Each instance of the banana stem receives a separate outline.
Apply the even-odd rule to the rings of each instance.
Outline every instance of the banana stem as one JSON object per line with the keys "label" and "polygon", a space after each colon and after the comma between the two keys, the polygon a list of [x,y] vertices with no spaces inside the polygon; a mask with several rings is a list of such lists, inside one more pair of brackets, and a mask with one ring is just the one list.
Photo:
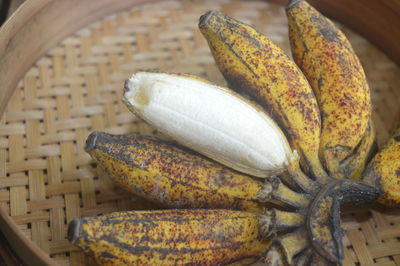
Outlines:
{"label": "banana stem", "polygon": [[363,182],[346,179],[342,179],[333,181],[325,185],[318,193],[310,205],[307,216],[306,225],[306,231],[314,249],[324,258],[334,263],[340,263],[343,258],[343,249],[341,240],[343,232],[340,226],[340,207],[345,204],[351,203],[353,204],[370,203],[376,200],[380,194],[378,189]]}
{"label": "banana stem", "polygon": [[289,163],[288,168],[288,172],[291,178],[291,180],[295,182],[298,187],[299,187],[305,192],[309,194],[312,194],[319,190],[319,184],[316,182],[312,180],[304,174],[300,167],[299,162],[300,159],[296,151],[295,151],[292,158]]}

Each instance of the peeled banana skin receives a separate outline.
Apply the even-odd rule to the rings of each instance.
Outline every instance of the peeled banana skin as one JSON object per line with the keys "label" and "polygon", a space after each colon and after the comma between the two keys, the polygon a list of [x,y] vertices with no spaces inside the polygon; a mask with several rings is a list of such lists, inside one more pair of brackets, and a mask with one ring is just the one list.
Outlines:
{"label": "peeled banana skin", "polygon": [[400,207],[400,126],[394,132],[392,136],[385,145],[374,157],[368,165],[362,175],[361,179],[366,182],[379,189],[381,193],[378,202],[384,205],[392,207]]}
{"label": "peeled banana skin", "polygon": [[340,166],[343,170],[344,176],[353,179],[359,179],[366,165],[372,158],[376,153],[378,149],[377,145],[375,128],[372,121],[371,119],[366,132],[359,144],[355,149],[353,153],[343,160],[340,164]]}
{"label": "peeled banana skin", "polygon": [[268,182],[263,182],[239,173],[206,158],[182,148],[177,147],[166,141],[159,140],[153,137],[137,135],[114,135],[103,132],[93,132],[87,140],[85,149],[98,164],[121,186],[134,194],[170,207],[179,208],[187,207],[194,208],[224,208],[250,211],[259,213],[263,211],[263,207],[258,200],[262,190],[265,198],[272,189]]}
{"label": "peeled banana skin", "polygon": [[96,262],[101,265],[217,265],[235,263],[242,265],[249,265],[259,259],[270,243],[262,233],[263,222],[260,216],[248,212],[225,210],[152,210],[150,211],[135,211],[115,213],[99,217],[75,219],[69,226],[68,235],[70,241],[81,248],[95,258]]}
{"label": "peeled banana skin", "polygon": [[307,170],[318,180],[322,181],[326,180],[327,176],[319,160],[319,141],[321,124],[319,110],[315,96],[306,79],[293,61],[279,48],[266,37],[248,25],[244,24],[217,11],[211,11],[200,17],[199,26],[202,33],[207,40],[215,61],[228,83],[230,88],[242,93],[250,95],[259,103],[270,111],[285,132],[294,149],[298,150],[303,168]]}
{"label": "peeled banana skin", "polygon": [[362,67],[349,42],[341,31],[329,20],[312,7],[305,1],[293,0],[286,9],[289,26],[289,34],[293,58],[308,79],[314,91],[318,101],[321,114],[322,125],[320,149],[321,158],[330,175],[336,178],[346,177],[340,166],[340,162],[350,155],[359,144],[366,132],[371,114],[370,90]]}

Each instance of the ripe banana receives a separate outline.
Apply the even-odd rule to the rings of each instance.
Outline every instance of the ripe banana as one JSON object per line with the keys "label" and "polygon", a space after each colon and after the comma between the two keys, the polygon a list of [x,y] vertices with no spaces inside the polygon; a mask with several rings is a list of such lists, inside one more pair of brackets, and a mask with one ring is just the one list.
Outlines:
{"label": "ripe banana", "polygon": [[344,176],[353,179],[359,179],[366,165],[371,159],[375,154],[378,148],[377,147],[376,137],[375,130],[372,120],[370,120],[366,133],[363,137],[361,141],[355,149],[353,154],[352,154],[346,158],[341,162],[340,161],[340,166],[343,170]]}
{"label": "ripe banana", "polygon": [[294,62],[289,59],[287,55],[267,38],[248,25],[244,24],[217,11],[211,11],[200,17],[199,26],[202,33],[207,40],[212,53],[218,66],[228,83],[230,88],[251,95],[259,103],[270,111],[286,134],[293,148],[297,150],[300,156],[302,166],[318,180],[324,182],[328,178],[319,160],[319,142],[321,126],[318,105],[312,90],[306,79]]}
{"label": "ripe banana", "polygon": [[135,211],[115,213],[99,217],[75,219],[69,226],[68,237],[70,241],[94,257],[97,263],[103,265],[215,265],[239,262],[243,264],[249,264],[259,259],[270,243],[264,234],[269,226],[270,218],[246,212],[225,210],[152,210],[150,211]]}
{"label": "ripe banana", "polygon": [[370,90],[362,67],[350,44],[343,33],[328,19],[322,15],[305,1],[292,0],[286,8],[289,26],[289,34],[293,58],[308,79],[314,91],[318,101],[321,114],[322,125],[320,149],[320,156],[326,168],[332,177],[339,178],[346,177],[339,163],[351,154],[360,142],[366,133],[371,114]]}
{"label": "ripe banana", "polygon": [[272,189],[271,183],[261,181],[239,173],[195,153],[174,146],[167,142],[152,137],[137,135],[114,135],[102,132],[94,132],[87,139],[85,149],[98,164],[121,186],[136,195],[175,208],[221,208],[243,210],[261,213],[264,208],[259,201],[260,199],[269,200]]}
{"label": "ripe banana", "polygon": [[210,84],[209,82],[193,76],[160,73],[140,72],[133,75],[125,84],[125,91],[123,100],[129,109],[144,120],[181,144],[238,171],[258,177],[267,177],[281,172],[287,169],[288,164],[292,156],[292,151],[284,135],[272,119],[259,107],[233,92],[227,89]]}
{"label": "ripe banana", "polygon": [[380,190],[381,194],[378,200],[381,203],[388,206],[400,206],[400,127],[398,127],[392,136],[381,150],[381,151],[377,153],[368,165],[361,177],[362,180],[374,186]]}

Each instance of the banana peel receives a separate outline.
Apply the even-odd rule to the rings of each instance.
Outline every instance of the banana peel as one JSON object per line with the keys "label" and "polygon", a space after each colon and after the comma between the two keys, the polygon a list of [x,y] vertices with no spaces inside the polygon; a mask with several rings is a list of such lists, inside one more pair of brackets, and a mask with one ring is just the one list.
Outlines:
{"label": "banana peel", "polygon": [[269,240],[264,237],[262,228],[267,227],[264,223],[265,219],[258,215],[249,212],[226,210],[202,210],[162,210],[119,212],[97,217],[76,219],[69,225],[68,236],[70,241],[84,250],[95,258],[97,263],[101,265],[181,265],[189,264],[206,265],[227,264],[240,262],[248,265],[258,260],[269,244]]}
{"label": "banana peel", "polygon": [[[360,144],[364,135],[368,134],[369,121],[371,117],[371,106],[370,91],[364,71],[359,60],[346,37],[334,24],[305,1],[295,1],[289,3],[286,9],[289,28],[289,36],[293,58],[308,80],[316,96],[321,115],[322,124],[320,142],[320,158],[331,177],[340,178],[348,177],[348,169],[343,168],[340,164],[345,158],[349,157]],[[361,171],[356,171],[355,175],[359,175]],[[361,145],[370,144],[365,142]]]}
{"label": "banana peel", "polygon": [[131,135],[115,135],[103,132],[92,132],[87,139],[85,149],[91,156],[109,175],[119,186],[126,189],[135,195],[171,208],[221,208],[241,210],[260,213],[264,209],[263,205],[259,202],[259,198],[268,197],[272,190],[271,184],[267,181],[264,182],[255,178],[239,173],[200,155],[164,141],[152,137],[135,134]]}

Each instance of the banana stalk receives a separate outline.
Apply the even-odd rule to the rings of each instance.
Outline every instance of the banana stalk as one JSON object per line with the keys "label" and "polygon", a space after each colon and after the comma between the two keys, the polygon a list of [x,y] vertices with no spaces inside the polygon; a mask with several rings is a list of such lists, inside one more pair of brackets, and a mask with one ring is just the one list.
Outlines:
{"label": "banana stalk", "polygon": [[271,246],[266,254],[265,261],[266,265],[294,265],[295,257],[299,254],[304,250],[309,247],[309,242],[307,234],[304,229],[299,229],[294,232],[286,234],[274,241],[274,242]]}
{"label": "banana stalk", "polygon": [[293,153],[284,135],[276,124],[262,109],[231,91],[211,84],[209,82],[193,76],[143,72],[138,72],[125,82],[125,91],[123,100],[129,109],[144,120],[181,144],[238,171],[258,177],[266,177],[280,173],[286,170]]}
{"label": "banana stalk", "polygon": [[211,51],[218,66],[228,83],[230,88],[249,95],[253,97],[272,114],[286,134],[294,149],[298,151],[303,168],[323,184],[328,178],[319,160],[319,143],[321,126],[319,110],[315,96],[306,79],[293,61],[289,59],[287,55],[267,38],[248,25],[244,24],[217,11],[211,11],[200,17],[199,26],[202,33],[207,40]]}
{"label": "banana stalk", "polygon": [[345,174],[340,164],[343,160],[351,155],[366,134],[371,114],[370,90],[362,67],[350,44],[343,33],[327,18],[322,15],[305,1],[292,0],[286,9],[288,18],[290,43],[294,60],[306,76],[316,95],[321,113],[322,125],[320,149],[320,156],[326,168],[332,177],[343,178]]}
{"label": "banana stalk", "polygon": [[[269,265],[335,265],[340,264],[343,258],[343,249],[341,239],[343,235],[343,231],[340,227],[340,205],[351,203],[370,203],[376,200],[379,195],[378,189],[365,183],[347,179],[342,179],[338,180],[334,180],[324,185],[317,193],[312,195],[309,202],[306,207],[298,209],[297,214],[306,218],[292,227],[292,233],[278,234],[266,253],[265,261]],[[284,213],[281,217],[291,217],[293,214]],[[273,230],[278,227],[275,219]],[[296,221],[292,216],[291,221]]]}
{"label": "banana stalk", "polygon": [[95,258],[96,262],[101,265],[184,265],[188,264],[199,265],[214,265],[234,263],[251,264],[258,260],[270,244],[270,240],[264,234],[269,231],[270,223],[269,217],[240,211],[220,210],[154,210],[150,211],[135,211],[115,213],[99,217],[75,219],[69,226],[68,235],[70,241]]}

